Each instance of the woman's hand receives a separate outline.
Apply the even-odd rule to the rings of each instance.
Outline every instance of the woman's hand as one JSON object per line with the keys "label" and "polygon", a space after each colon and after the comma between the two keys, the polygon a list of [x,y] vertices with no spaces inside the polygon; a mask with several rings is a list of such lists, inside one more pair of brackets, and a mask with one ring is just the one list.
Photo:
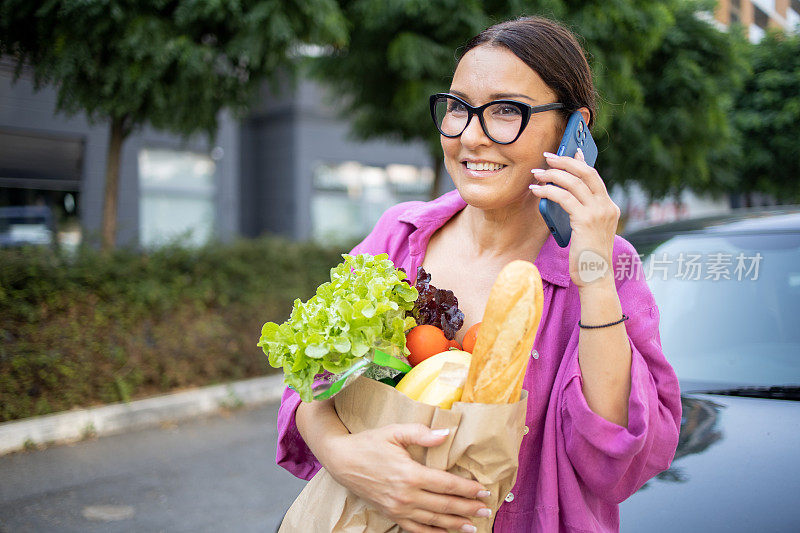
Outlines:
{"label": "woman's hand", "polygon": [[[572,231],[570,242],[569,264],[570,274],[573,283],[580,288],[585,287],[596,280],[601,279],[613,285],[612,251],[614,239],[620,215],[620,209],[612,200],[601,177],[595,169],[585,163],[583,152],[579,149],[575,158],[556,155],[546,152],[544,154],[550,170],[535,169],[531,171],[540,184],[531,185],[531,190],[536,196],[557,202],[569,214]],[[604,275],[598,278],[599,269],[604,269]]]}
{"label": "woman's hand", "polygon": [[[609,324],[623,317],[621,303],[616,289],[612,260],[613,243],[621,210],[609,197],[604,183],[596,170],[585,163],[581,150],[573,158],[544,153],[550,170],[532,171],[539,182],[551,182],[563,188],[551,184],[530,186],[535,195],[558,202],[569,213],[572,230],[569,257],[569,268],[572,281],[578,288],[581,304],[581,323],[591,325]],[[593,411],[607,420],[627,428],[631,378],[632,351],[625,326],[619,323],[615,327],[579,330],[579,360],[582,379],[582,390],[588,405]]]}
{"label": "woman's hand", "polygon": [[411,445],[430,447],[442,444],[447,434],[438,433],[421,424],[395,424],[376,429],[334,437],[326,443],[327,469],[338,482],[374,506],[383,514],[409,532],[443,532],[450,530],[469,532],[477,531],[468,518],[491,515],[491,510],[477,498],[489,495],[477,481],[462,478],[453,474],[426,467],[412,459],[405,447]]}

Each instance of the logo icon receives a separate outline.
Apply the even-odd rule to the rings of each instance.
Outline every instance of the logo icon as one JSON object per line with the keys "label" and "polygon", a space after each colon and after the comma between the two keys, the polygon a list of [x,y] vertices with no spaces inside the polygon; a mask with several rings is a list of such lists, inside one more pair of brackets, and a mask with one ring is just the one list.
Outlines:
{"label": "logo icon", "polygon": [[578,261],[578,275],[580,280],[585,283],[591,283],[603,277],[609,269],[607,261],[599,254],[591,250],[584,250],[579,254]]}

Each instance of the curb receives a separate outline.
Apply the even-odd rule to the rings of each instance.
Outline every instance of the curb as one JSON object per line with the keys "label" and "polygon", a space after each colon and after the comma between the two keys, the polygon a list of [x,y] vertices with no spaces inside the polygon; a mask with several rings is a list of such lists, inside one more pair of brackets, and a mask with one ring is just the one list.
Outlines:
{"label": "curb", "polygon": [[279,401],[284,390],[283,375],[278,374],[148,398],[127,403],[120,403],[29,418],[23,420],[0,423],[0,456],[36,445],[75,442],[91,436],[102,436],[155,426],[165,421],[179,421],[218,411],[222,409],[256,405]]}

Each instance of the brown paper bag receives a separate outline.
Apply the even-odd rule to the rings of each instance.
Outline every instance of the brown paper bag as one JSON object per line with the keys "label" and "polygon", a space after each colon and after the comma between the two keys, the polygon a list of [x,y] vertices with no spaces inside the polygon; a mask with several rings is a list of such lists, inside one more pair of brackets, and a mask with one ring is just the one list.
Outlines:
{"label": "brown paper bag", "polygon": [[[492,518],[472,518],[479,532],[488,533],[492,530],[493,518],[515,481],[526,413],[527,394],[524,390],[520,401],[514,404],[479,404],[456,402],[449,411],[412,400],[392,387],[362,376],[334,397],[337,413],[350,432],[354,433],[395,423],[422,423],[434,429],[451,429],[447,441],[436,448],[408,447],[409,454],[420,463],[480,482],[492,493],[485,501],[492,510]],[[400,528],[351,492],[337,483],[325,469],[321,469],[307,485],[287,512],[279,533],[322,533],[335,532],[348,533],[365,532],[374,533],[399,532]]]}

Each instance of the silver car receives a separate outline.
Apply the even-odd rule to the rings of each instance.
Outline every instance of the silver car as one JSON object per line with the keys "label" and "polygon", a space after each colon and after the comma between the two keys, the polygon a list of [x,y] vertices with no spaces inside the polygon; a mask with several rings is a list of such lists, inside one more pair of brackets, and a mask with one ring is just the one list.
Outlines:
{"label": "silver car", "polygon": [[800,207],[775,210],[755,210],[717,217],[675,222],[626,234],[642,257],[645,274],[661,311],[661,343],[681,382],[683,409],[681,433],[677,452],[670,469],[651,480],[620,506],[621,531],[628,532],[795,532],[800,531],[800,343]]}

